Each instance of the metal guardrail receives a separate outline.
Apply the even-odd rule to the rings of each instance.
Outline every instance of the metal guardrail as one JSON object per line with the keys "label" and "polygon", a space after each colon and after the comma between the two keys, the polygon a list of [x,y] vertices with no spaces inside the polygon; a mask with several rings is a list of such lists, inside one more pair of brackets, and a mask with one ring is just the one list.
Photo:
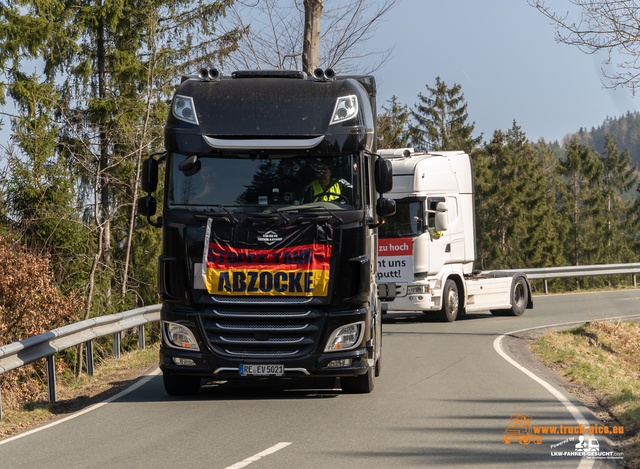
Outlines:
{"label": "metal guardrail", "polygon": [[[161,305],[153,305],[116,314],[97,317],[65,326],[27,339],[0,347],[0,375],[6,372],[30,363],[41,358],[47,358],[47,378],[50,403],[57,401],[54,360],[54,354],[71,347],[84,343],[86,348],[88,374],[93,376],[93,340],[113,333],[113,353],[117,359],[120,355],[120,332],[138,327],[138,343],[140,350],[145,348],[144,324],[159,321]],[[0,420],[2,417],[1,394],[0,396]]]}
{"label": "metal guardrail", "polygon": [[544,293],[548,294],[548,287],[547,280],[554,278],[581,277],[592,276],[633,274],[633,286],[637,288],[637,283],[636,274],[640,273],[640,263],[632,263],[628,264],[613,264],[574,266],[524,269],[518,269],[506,270],[513,272],[522,272],[526,274],[529,279],[544,279]]}

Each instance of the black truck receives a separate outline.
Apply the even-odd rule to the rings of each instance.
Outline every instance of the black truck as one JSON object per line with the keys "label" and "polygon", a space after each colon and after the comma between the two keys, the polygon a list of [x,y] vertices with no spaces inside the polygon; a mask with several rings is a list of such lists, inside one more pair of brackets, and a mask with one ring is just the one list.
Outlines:
{"label": "black truck", "polygon": [[[234,379],[339,377],[344,392],[367,393],[373,390],[381,361],[381,308],[376,296],[377,229],[383,217],[395,213],[395,201],[380,196],[392,188],[391,164],[376,155],[376,85],[372,76],[337,76],[330,70],[316,70],[313,77],[298,71],[239,71],[223,77],[214,69],[202,69],[197,75],[184,77],[172,100],[165,131],[165,153],[156,160],[153,155],[143,163],[141,182],[146,196],[138,200],[138,213],[163,230],[162,253],[158,261],[158,291],[162,302],[160,363],[166,392],[172,396],[198,393],[202,379],[225,381]],[[159,163],[166,164],[162,213],[155,222],[156,200],[151,194],[157,189]]]}

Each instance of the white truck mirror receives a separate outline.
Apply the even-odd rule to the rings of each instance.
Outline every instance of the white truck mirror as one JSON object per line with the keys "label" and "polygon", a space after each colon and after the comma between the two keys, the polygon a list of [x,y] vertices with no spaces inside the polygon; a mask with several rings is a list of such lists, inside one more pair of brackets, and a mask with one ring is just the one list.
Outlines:
{"label": "white truck mirror", "polygon": [[436,231],[446,231],[448,228],[448,213],[447,215],[448,208],[446,202],[439,202],[436,207],[435,222],[435,227]]}

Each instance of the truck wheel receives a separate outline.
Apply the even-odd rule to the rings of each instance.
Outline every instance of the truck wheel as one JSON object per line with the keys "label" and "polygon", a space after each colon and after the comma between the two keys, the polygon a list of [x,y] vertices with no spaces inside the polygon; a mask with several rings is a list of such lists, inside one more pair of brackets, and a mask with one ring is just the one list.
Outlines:
{"label": "truck wheel", "polygon": [[518,277],[513,283],[511,295],[512,306],[510,310],[508,310],[508,314],[512,316],[521,316],[525,312],[528,301],[528,288],[526,280],[522,277]]}
{"label": "truck wheel", "polygon": [[375,301],[378,320],[376,321],[375,334],[376,340],[375,346],[376,352],[375,373],[375,377],[379,377],[381,372],[382,358],[382,334],[381,311],[379,302],[376,298]]}
{"label": "truck wheel", "polygon": [[379,377],[381,372],[382,358],[382,342],[381,323],[376,328],[376,338],[377,336],[376,343],[377,341],[376,348],[377,348],[376,359],[374,368],[375,372],[375,377]]}
{"label": "truck wheel", "polygon": [[452,279],[447,279],[442,294],[442,306],[440,311],[438,311],[438,319],[442,322],[453,322],[457,319],[460,304],[460,300],[456,283]]}
{"label": "truck wheel", "polygon": [[172,374],[168,372],[163,372],[163,382],[165,390],[170,396],[183,396],[196,394],[200,388],[201,381],[200,377],[194,376],[185,376]]}
{"label": "truck wheel", "polygon": [[491,310],[491,313],[495,316],[521,316],[525,312],[528,301],[528,288],[526,280],[522,277],[518,277],[512,282],[511,297],[511,302],[512,306],[510,309],[500,310]]}
{"label": "truck wheel", "polygon": [[366,373],[362,375],[354,377],[341,377],[340,380],[342,389],[345,393],[356,394],[362,394],[371,393],[375,386],[375,366],[373,367],[369,367]]}

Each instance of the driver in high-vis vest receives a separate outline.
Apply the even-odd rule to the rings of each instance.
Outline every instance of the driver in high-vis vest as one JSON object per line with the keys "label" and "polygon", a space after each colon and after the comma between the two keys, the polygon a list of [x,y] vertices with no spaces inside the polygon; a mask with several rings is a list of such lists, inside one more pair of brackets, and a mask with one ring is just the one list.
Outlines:
{"label": "driver in high-vis vest", "polygon": [[319,163],[314,166],[315,178],[305,189],[304,203],[308,203],[324,201],[334,201],[351,204],[351,199],[352,185],[345,180],[332,177],[332,173],[331,169],[327,164]]}

